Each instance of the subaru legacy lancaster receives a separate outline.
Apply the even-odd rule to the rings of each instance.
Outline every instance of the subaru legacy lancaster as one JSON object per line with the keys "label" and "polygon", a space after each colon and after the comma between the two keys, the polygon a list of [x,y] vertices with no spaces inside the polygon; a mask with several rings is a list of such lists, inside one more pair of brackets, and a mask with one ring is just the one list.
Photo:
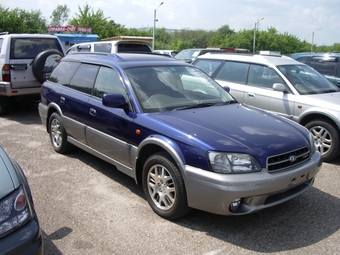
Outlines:
{"label": "subaru legacy lancaster", "polygon": [[258,109],[238,103],[228,92],[228,88],[224,88],[195,66],[160,55],[123,53],[112,54],[100,53],[74,53],[63,58],[42,87],[39,111],[42,122],[49,134],[52,146],[57,153],[65,153],[75,146],[80,148],[111,164],[143,186],[145,196],[154,212],[160,216],[170,220],[176,219],[185,215],[194,208],[221,215],[243,215],[282,203],[296,197],[311,188],[322,163],[321,153],[316,150],[311,133],[304,127],[294,122]]}

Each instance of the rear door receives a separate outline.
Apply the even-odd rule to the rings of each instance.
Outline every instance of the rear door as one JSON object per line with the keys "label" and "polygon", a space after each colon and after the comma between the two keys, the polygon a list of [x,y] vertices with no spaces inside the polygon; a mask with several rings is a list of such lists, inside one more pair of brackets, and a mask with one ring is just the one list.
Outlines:
{"label": "rear door", "polygon": [[41,83],[37,81],[33,73],[32,69],[32,65],[33,61],[38,54],[43,51],[48,50],[56,50],[62,53],[61,46],[57,38],[45,38],[23,37],[12,37],[10,41],[9,59],[9,63],[11,66],[11,76],[12,88],[29,88],[40,87]]}

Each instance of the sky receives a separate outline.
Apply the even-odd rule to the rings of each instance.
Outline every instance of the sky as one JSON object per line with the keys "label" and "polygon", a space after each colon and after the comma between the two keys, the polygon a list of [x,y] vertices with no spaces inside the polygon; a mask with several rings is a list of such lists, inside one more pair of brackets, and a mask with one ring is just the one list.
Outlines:
{"label": "sky", "polygon": [[102,10],[105,17],[127,28],[136,28],[147,27],[154,28],[154,15],[156,9],[156,28],[179,29],[191,29],[216,30],[225,25],[236,32],[245,29],[254,29],[255,23],[259,24],[258,29],[266,31],[273,26],[280,33],[287,33],[301,39],[319,46],[324,45],[330,46],[336,43],[340,43],[340,0],[238,0],[233,1],[221,0],[164,0],[163,5],[161,0],[76,0],[69,1],[65,0],[11,0],[0,0],[0,6],[11,9],[18,8],[28,11],[39,10],[48,22],[52,13],[58,5],[67,5],[71,11],[69,15],[70,18],[80,13],[79,8],[83,8],[87,3],[95,11]]}

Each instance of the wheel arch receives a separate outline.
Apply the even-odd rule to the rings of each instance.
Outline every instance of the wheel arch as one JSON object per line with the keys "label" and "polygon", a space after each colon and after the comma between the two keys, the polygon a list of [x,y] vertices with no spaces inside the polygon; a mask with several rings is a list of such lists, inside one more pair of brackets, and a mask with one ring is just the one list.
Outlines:
{"label": "wheel arch", "polygon": [[56,112],[57,113],[61,116],[62,116],[62,112],[60,108],[57,104],[53,103],[51,103],[48,108],[47,112],[46,123],[46,129],[49,134],[49,123],[51,115]]}
{"label": "wheel arch", "polygon": [[325,114],[317,113],[310,113],[303,116],[299,119],[298,123],[304,126],[309,122],[313,120],[320,119],[327,120],[331,122],[336,128],[337,126],[337,128],[340,133],[340,123],[336,121],[336,118],[335,118],[331,115],[324,113]]}
{"label": "wheel arch", "polygon": [[157,135],[146,138],[139,146],[137,152],[137,156],[135,164],[136,178],[136,182],[141,185],[142,181],[142,177],[143,167],[146,160],[152,155],[158,152],[164,151],[170,156],[173,162],[179,169],[184,179],[184,170],[183,166],[185,162],[184,156],[180,148],[177,143],[170,139],[166,137]]}

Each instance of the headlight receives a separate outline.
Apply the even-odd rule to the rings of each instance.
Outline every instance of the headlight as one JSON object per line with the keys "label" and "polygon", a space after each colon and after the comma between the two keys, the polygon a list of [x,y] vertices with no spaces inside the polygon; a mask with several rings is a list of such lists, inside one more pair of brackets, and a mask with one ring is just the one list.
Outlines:
{"label": "headlight", "polygon": [[208,156],[211,167],[214,172],[226,174],[224,173],[245,173],[261,171],[261,168],[259,164],[255,159],[255,158],[248,154],[234,153],[229,153],[219,152],[209,151]]}
{"label": "headlight", "polygon": [[4,199],[0,201],[0,238],[5,235],[19,228],[28,222],[31,218],[30,209],[29,211],[28,203],[27,199],[22,187],[16,190]]}

